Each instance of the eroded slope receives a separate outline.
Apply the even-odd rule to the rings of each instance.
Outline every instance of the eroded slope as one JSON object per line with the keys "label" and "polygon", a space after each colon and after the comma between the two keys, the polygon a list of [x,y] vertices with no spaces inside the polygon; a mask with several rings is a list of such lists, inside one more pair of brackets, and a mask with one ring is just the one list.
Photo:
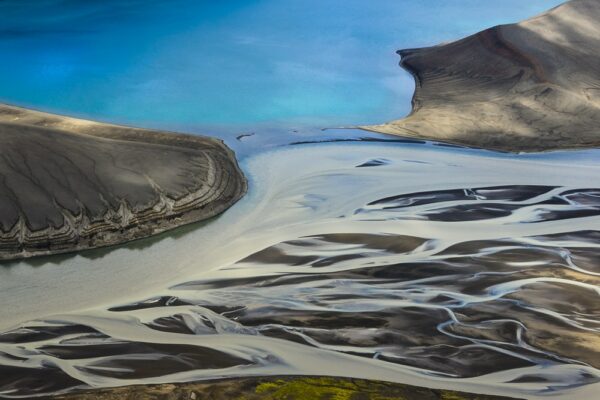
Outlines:
{"label": "eroded slope", "polygon": [[378,132],[430,139],[478,147],[510,151],[537,151],[568,148],[593,147],[600,145],[600,0],[573,0],[542,15],[517,24],[497,26],[452,43],[426,48],[399,51],[402,66],[414,75],[416,83],[412,113],[406,118],[379,125],[363,127]]}
{"label": "eroded slope", "polygon": [[151,235],[184,224],[212,217],[228,208],[245,193],[246,182],[231,151],[219,141],[209,138],[109,125],[43,113],[0,104],[0,260],[78,250],[114,244]]}

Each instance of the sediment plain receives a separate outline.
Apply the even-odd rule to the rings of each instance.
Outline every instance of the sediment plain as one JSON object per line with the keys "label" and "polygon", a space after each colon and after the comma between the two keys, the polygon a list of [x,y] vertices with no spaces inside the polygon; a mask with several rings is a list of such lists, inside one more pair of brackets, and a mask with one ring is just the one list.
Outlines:
{"label": "sediment plain", "polygon": [[600,146],[600,3],[596,0],[572,0],[541,15],[516,24],[496,26],[455,42],[424,48],[400,50],[401,66],[414,76],[416,87],[412,103],[412,112],[406,118],[379,125],[364,126],[363,129],[384,133],[439,141],[475,147],[514,152],[527,152],[594,147]]}
{"label": "sediment plain", "polygon": [[235,203],[246,192],[246,181],[231,151],[220,141],[212,138],[112,125],[39,112],[7,105],[0,105],[0,260],[68,252],[117,244],[148,236],[179,226],[213,217]]}

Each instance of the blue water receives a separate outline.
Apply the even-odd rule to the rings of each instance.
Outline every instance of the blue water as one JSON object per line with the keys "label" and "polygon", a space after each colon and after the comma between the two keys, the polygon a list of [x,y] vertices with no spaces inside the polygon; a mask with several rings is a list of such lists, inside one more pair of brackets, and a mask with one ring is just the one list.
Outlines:
{"label": "blue water", "polygon": [[534,15],[558,4],[560,0],[507,0],[492,2],[476,0],[255,0],[214,1],[188,0],[0,0],[0,101],[56,112],[114,122],[221,135],[264,129],[296,129],[374,123],[397,118],[407,113],[414,85],[412,79],[398,67],[396,49],[430,45],[459,38],[496,24],[516,21]]}

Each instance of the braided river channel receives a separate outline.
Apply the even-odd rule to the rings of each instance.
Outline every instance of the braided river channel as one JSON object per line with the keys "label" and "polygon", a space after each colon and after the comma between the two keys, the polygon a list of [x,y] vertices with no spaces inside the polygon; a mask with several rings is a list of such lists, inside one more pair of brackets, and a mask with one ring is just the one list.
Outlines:
{"label": "braided river channel", "polygon": [[600,379],[600,154],[593,150],[524,155],[512,155],[413,141],[381,141],[373,140],[288,145],[243,158],[242,165],[251,183],[248,195],[221,216],[201,226],[186,227],[167,235],[115,248],[8,263],[0,271],[0,395],[15,398],[66,392],[83,388],[188,381],[226,377],[293,374],[351,376],[526,398],[590,398]]}

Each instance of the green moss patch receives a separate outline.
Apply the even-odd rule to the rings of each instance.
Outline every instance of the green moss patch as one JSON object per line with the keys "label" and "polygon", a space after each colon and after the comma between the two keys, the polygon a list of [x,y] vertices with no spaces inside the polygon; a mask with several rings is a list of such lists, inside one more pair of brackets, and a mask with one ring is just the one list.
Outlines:
{"label": "green moss patch", "polygon": [[322,377],[266,377],[262,378],[244,378],[205,382],[125,387],[76,393],[54,397],[63,400],[191,400],[382,400],[506,400],[506,397],[490,396],[425,388],[386,382],[346,378]]}

